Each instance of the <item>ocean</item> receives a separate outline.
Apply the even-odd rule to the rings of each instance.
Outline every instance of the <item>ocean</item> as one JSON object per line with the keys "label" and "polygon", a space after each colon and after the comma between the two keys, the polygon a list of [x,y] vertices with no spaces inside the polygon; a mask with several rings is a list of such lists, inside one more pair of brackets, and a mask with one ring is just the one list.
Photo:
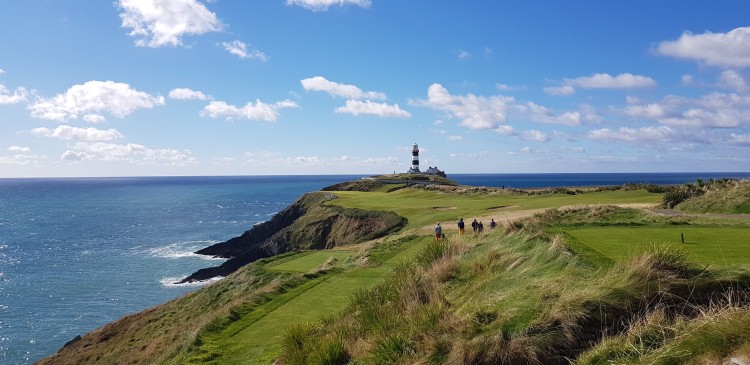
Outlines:
{"label": "ocean", "polygon": [[[196,289],[199,285],[176,285],[172,283],[200,268],[221,264],[220,260],[193,254],[197,249],[237,236],[257,223],[266,221],[306,192],[314,191],[336,183],[360,178],[364,175],[329,175],[322,176],[157,177],[32,179],[0,179],[0,364],[30,364],[56,351],[68,341],[121,317],[160,304]],[[665,184],[676,184],[714,178],[750,178],[750,173],[665,173],[661,174],[478,174],[448,175],[463,185],[523,188],[566,186],[617,185],[629,182]]]}

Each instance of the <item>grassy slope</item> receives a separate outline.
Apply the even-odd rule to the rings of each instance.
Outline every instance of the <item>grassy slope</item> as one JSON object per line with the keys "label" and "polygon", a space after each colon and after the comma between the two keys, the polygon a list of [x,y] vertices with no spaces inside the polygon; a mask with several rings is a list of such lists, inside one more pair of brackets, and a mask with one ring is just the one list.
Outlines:
{"label": "grassy slope", "polygon": [[[403,259],[414,256],[424,241],[407,237],[400,240],[386,240],[369,249],[369,266],[357,267],[350,251],[290,255],[248,266],[232,276],[180,299],[121,321],[132,322],[124,332],[122,325],[114,324],[111,331],[117,332],[105,341],[96,336],[74,345],[68,353],[82,351],[83,355],[49,363],[222,363],[245,363],[251,359],[266,361],[278,356],[281,342],[274,336],[298,320],[313,320],[326,317],[345,307],[351,294],[360,288],[376,285]],[[591,266],[577,264],[578,260],[560,262],[558,257],[568,257],[558,248],[551,250],[552,256],[541,251],[499,254],[503,246],[529,246],[527,239],[521,239],[516,243],[502,241],[497,248],[467,235],[459,238],[473,249],[465,255],[474,258],[458,266],[455,277],[447,270],[455,287],[444,297],[453,303],[452,320],[458,318],[462,328],[482,333],[496,331],[510,335],[539,319],[551,316],[547,305],[549,298],[564,297],[568,306],[581,298],[569,293],[587,286],[567,285],[593,272]],[[659,202],[660,196],[642,191],[606,191],[576,195],[560,194],[524,196],[510,194],[456,194],[410,188],[393,191],[384,188],[372,193],[338,192],[340,198],[331,204],[363,209],[390,210],[409,219],[407,231],[440,221],[486,216],[498,212],[529,210],[580,204],[654,204]],[[309,275],[299,274],[321,265],[332,256],[338,259],[333,269]],[[492,325],[475,328],[471,318],[490,318],[494,315],[503,321],[491,321]],[[544,268],[524,266],[529,257],[546,261]],[[490,337],[460,343],[468,349],[476,349],[474,341],[487,341]],[[497,277],[493,276],[493,268],[512,268]],[[445,344],[439,341],[428,345],[439,348]],[[445,310],[437,306],[432,311]],[[515,280],[501,280],[506,276]]]}
{"label": "grassy slope", "polygon": [[727,183],[728,186],[718,189],[710,189],[702,195],[691,198],[677,206],[676,209],[680,211],[694,213],[711,213],[750,214],[750,180],[743,180],[741,181],[734,181]]}
{"label": "grassy slope", "polygon": [[[691,269],[678,254],[661,251],[627,262],[618,263],[608,269],[597,269],[581,264],[576,256],[568,254],[560,241],[526,233],[505,236],[496,231],[486,235],[455,237],[443,246],[432,244],[412,263],[398,267],[383,284],[358,294],[341,315],[316,323],[294,326],[285,334],[283,358],[287,364],[329,363],[388,364],[493,364],[568,363],[565,359],[578,354],[582,347],[591,346],[585,339],[594,339],[603,332],[616,333],[622,330],[622,324],[636,317],[644,307],[652,307],[673,300],[681,288],[706,285],[706,273]],[[739,339],[750,342],[750,334]]]}
{"label": "grassy slope", "polygon": [[[200,333],[201,343],[169,361],[170,364],[267,364],[277,357],[280,350],[281,336],[284,330],[296,322],[316,320],[326,315],[333,314],[345,307],[350,297],[359,290],[370,287],[382,281],[397,262],[410,259],[424,244],[425,238],[414,238],[401,242],[391,244],[389,248],[375,254],[373,260],[376,264],[363,267],[352,267],[318,276],[273,298],[270,302],[248,311],[234,322]],[[270,263],[267,268],[274,271],[295,271],[304,273],[322,265],[331,257],[345,258],[353,255],[353,251],[324,251],[307,253],[291,256],[279,263]]]}

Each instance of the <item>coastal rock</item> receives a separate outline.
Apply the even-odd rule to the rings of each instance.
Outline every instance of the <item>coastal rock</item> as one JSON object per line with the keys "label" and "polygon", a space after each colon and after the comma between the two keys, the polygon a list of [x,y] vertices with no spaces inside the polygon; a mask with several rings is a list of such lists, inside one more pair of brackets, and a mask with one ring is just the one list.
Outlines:
{"label": "coastal rock", "polygon": [[368,211],[323,204],[336,198],[335,194],[324,192],[313,192],[304,195],[288,207],[275,215],[271,220],[256,225],[242,235],[197,251],[198,254],[227,258],[228,260],[219,266],[201,269],[181,281],[181,283],[201,281],[220,276],[227,276],[245,265],[258,260],[294,250],[311,249],[327,249],[346,244],[353,244],[385,236],[406,226],[407,220],[392,212],[376,211]]}

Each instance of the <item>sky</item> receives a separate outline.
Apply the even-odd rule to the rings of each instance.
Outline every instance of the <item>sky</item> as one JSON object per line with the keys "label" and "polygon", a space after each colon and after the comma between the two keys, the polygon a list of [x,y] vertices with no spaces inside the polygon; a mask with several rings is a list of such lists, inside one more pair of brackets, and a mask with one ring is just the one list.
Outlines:
{"label": "sky", "polygon": [[750,1],[638,0],[503,1],[495,0],[274,0],[252,1],[208,0],[26,0],[0,2],[0,178],[29,177],[370,174],[405,172],[410,167],[412,144],[419,144],[421,169],[433,166],[450,173],[656,172],[747,172],[750,168]]}

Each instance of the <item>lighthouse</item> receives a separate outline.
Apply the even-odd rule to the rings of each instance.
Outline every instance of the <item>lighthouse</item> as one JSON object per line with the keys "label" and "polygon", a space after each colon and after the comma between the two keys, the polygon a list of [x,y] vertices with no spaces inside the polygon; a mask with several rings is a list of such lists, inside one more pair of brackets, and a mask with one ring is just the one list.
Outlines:
{"label": "lighthouse", "polygon": [[412,149],[412,161],[411,168],[406,172],[409,174],[435,175],[446,178],[445,172],[438,169],[437,166],[433,167],[430,166],[427,170],[423,171],[425,172],[420,171],[419,164],[419,146],[415,143]]}
{"label": "lighthouse", "polygon": [[419,164],[419,149],[417,144],[416,143],[413,145],[412,154],[412,163],[411,168],[408,173],[420,173]]}

